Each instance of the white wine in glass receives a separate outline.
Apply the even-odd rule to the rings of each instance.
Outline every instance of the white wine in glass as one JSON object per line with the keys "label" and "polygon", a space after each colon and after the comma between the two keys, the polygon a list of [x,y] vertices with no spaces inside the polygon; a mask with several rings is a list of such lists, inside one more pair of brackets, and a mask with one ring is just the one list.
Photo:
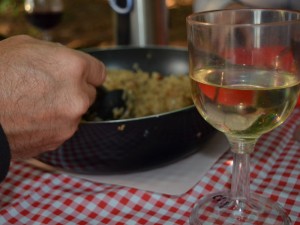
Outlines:
{"label": "white wine in glass", "polygon": [[290,219],[281,206],[265,196],[261,196],[250,192],[250,155],[254,150],[255,144],[261,135],[272,130],[284,122],[294,109],[298,98],[300,86],[299,50],[293,43],[300,41],[300,12],[284,10],[254,9],[239,9],[235,10],[224,10],[195,13],[187,17],[187,24],[191,85],[193,101],[202,117],[214,127],[225,134],[230,144],[233,157],[231,191],[222,191],[206,196],[197,203],[193,209],[190,219],[190,224],[232,224],[244,225],[248,224],[273,225],[291,224]]}

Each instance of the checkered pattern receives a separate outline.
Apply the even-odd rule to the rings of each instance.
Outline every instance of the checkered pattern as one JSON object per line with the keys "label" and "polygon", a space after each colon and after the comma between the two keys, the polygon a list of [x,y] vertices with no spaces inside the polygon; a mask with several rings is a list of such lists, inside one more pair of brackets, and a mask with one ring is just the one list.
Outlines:
{"label": "checkered pattern", "polygon": [[[44,224],[78,225],[109,224],[113,225],[132,224],[151,224],[162,225],[187,224],[194,203],[203,196],[211,192],[230,188],[231,162],[231,156],[229,152],[220,158],[198,183],[186,193],[180,196],[172,196],[148,192],[132,188],[123,187],[114,185],[98,184],[63,174],[50,173],[39,170],[23,162],[16,162],[12,163],[7,179],[0,186],[0,224],[29,224],[33,225]],[[300,143],[293,140],[293,134],[296,128],[300,123],[300,109],[296,109],[293,114],[285,123],[275,130],[261,137],[252,156],[251,190],[270,198],[284,207],[295,225],[300,224]]]}

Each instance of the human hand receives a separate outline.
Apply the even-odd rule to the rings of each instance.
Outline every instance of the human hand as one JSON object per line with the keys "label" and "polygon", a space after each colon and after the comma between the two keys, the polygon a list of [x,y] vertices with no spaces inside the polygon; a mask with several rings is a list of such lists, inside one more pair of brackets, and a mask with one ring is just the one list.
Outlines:
{"label": "human hand", "polygon": [[103,63],[89,55],[82,52],[67,48],[59,44],[41,41],[24,35],[20,35],[0,41],[0,122],[5,132],[11,149],[12,159],[23,159],[38,155],[43,152],[55,149],[74,134],[77,128],[82,116],[93,102],[96,95],[96,91],[95,87],[101,85],[105,79],[105,68]]}

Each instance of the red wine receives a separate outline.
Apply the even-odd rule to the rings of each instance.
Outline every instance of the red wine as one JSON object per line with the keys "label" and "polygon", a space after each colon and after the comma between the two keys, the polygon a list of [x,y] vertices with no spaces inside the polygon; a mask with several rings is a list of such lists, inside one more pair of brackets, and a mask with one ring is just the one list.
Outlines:
{"label": "red wine", "polygon": [[62,16],[62,12],[31,12],[33,13],[28,13],[27,16],[28,19],[31,24],[41,29],[48,29],[52,28],[58,24],[61,20]]}

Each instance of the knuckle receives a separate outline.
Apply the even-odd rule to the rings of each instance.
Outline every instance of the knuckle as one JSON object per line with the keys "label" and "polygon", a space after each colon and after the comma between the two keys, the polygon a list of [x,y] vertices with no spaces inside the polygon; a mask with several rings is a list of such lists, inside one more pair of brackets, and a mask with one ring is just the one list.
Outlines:
{"label": "knuckle", "polygon": [[72,137],[76,131],[75,127],[73,125],[72,127],[68,127],[70,128],[68,129],[61,135],[59,140],[57,140],[57,147],[63,144],[64,142]]}
{"label": "knuckle", "polygon": [[66,124],[62,127],[61,128],[56,137],[52,139],[51,145],[53,149],[55,149],[62,145],[63,145],[63,143],[72,137],[77,130],[78,128],[78,121],[73,120],[73,121],[67,124]]}
{"label": "knuckle", "polygon": [[74,98],[70,107],[69,106],[69,110],[71,114],[72,118],[74,118],[76,119],[82,116],[87,110],[90,104],[88,96],[87,96],[83,94],[82,95],[75,97]]}
{"label": "knuckle", "polygon": [[73,54],[72,65],[74,69],[74,71],[80,74],[87,66],[87,61],[83,59],[85,58],[81,57],[79,56],[81,55]]}

